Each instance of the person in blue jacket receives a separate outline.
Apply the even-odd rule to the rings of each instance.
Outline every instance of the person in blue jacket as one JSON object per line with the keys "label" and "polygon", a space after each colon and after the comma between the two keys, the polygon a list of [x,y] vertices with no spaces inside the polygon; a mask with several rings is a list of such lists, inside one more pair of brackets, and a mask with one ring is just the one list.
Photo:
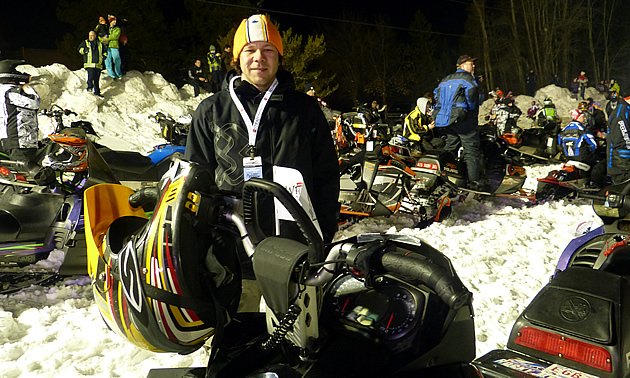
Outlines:
{"label": "person in blue jacket", "polygon": [[478,120],[478,88],[473,76],[476,58],[472,58],[468,55],[461,55],[457,61],[457,71],[445,77],[434,91],[436,104],[434,110],[435,127],[445,127],[447,135],[445,150],[455,152],[462,146],[463,150],[463,158],[467,166],[468,182],[468,188],[476,190],[480,190],[480,160],[481,156],[479,135],[477,130]]}
{"label": "person in blue jacket", "polygon": [[572,111],[573,121],[563,128],[558,135],[558,143],[565,155],[568,159],[582,162],[592,166],[596,160],[596,156],[597,144],[592,134],[587,131],[584,124],[586,120],[586,117],[583,110],[576,109]]}

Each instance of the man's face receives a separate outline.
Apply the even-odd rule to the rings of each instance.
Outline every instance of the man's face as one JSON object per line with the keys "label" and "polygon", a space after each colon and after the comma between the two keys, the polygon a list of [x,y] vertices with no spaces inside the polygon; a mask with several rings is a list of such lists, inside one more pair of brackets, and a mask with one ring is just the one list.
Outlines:
{"label": "man's face", "polygon": [[311,96],[315,96],[315,89],[313,88],[306,92],[307,93],[307,95]]}
{"label": "man's face", "polygon": [[96,33],[94,31],[90,31],[88,37],[89,41],[93,41],[96,40]]}
{"label": "man's face", "polygon": [[266,91],[271,85],[276,76],[279,66],[279,54],[275,46],[268,42],[253,42],[246,45],[243,49],[239,59],[240,65],[242,72],[242,78],[252,84],[260,91]]}
{"label": "man's face", "polygon": [[584,114],[580,114],[580,115],[577,120],[577,121],[581,123],[585,123],[586,118]]}
{"label": "man's face", "polygon": [[201,66],[201,62],[200,60],[196,60],[194,64],[195,64],[195,66],[199,67]]}
{"label": "man's face", "polygon": [[473,61],[468,61],[460,65],[460,68],[470,73],[471,73],[474,71],[475,65]]}

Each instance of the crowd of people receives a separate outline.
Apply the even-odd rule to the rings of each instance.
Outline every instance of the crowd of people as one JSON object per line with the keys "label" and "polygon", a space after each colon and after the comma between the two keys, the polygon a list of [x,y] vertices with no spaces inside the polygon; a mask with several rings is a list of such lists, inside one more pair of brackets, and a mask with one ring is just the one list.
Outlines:
{"label": "crowd of people", "polygon": [[78,47],[78,52],[83,56],[83,66],[87,72],[87,91],[93,93],[97,96],[102,97],[99,84],[101,73],[105,69],[108,76],[116,80],[121,79],[124,73],[129,70],[130,54],[127,44],[129,39],[123,34],[116,17],[108,14],[107,19],[101,16],[96,27],[88,32],[88,38],[80,43]]}

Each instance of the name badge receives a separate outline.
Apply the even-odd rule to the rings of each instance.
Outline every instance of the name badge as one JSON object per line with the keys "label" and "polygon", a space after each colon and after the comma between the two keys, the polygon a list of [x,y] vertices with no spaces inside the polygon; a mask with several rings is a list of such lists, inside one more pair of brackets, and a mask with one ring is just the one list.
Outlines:
{"label": "name badge", "polygon": [[249,157],[243,158],[244,181],[248,181],[251,178],[263,178],[262,161],[261,156],[254,156],[253,158]]}

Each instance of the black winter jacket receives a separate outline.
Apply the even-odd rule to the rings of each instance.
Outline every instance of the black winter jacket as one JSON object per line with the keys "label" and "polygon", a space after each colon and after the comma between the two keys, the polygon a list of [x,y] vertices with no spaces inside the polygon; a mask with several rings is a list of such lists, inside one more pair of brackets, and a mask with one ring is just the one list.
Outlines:
{"label": "black winter jacket", "polygon": [[[276,74],[279,82],[263,113],[255,145],[256,155],[263,158],[263,178],[272,180],[272,165],[294,168],[301,172],[324,236],[324,241],[330,241],[337,229],[336,217],[339,210],[339,167],[329,127],[316,102],[306,94],[296,91],[292,76],[282,69]],[[201,102],[193,116],[185,156],[189,160],[205,165],[215,172],[215,182],[219,189],[241,194],[244,181],[243,158],[249,155],[247,127],[230,96],[230,91],[226,88]],[[237,79],[235,83],[235,91],[252,121],[263,94],[248,82]]]}
{"label": "black winter jacket", "polygon": [[621,99],[619,99],[616,108],[609,113],[607,140],[607,171],[610,176],[626,175],[630,174],[630,105]]}

